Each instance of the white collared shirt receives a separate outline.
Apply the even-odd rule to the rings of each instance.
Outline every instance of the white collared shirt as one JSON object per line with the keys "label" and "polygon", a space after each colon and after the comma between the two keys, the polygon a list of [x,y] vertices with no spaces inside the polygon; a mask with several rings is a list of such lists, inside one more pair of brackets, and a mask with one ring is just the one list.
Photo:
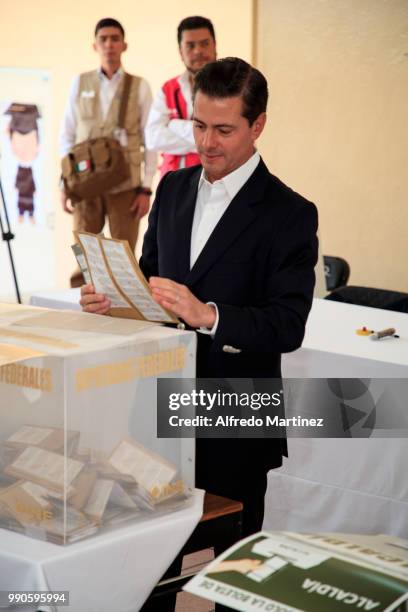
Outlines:
{"label": "white collared shirt", "polygon": [[206,180],[204,168],[200,178],[198,189],[191,236],[190,263],[191,269],[216,226],[232,200],[237,194],[247,181],[255,170],[260,160],[260,155],[256,150],[255,153],[241,166],[221,179],[212,183]]}
{"label": "white collared shirt", "polygon": [[[79,90],[80,76],[78,75],[73,80],[61,128],[60,137],[60,154],[62,158],[68,153],[75,144],[76,126],[76,121],[75,108]],[[105,119],[108,113],[111,103],[124,74],[124,70],[120,67],[110,80],[99,68],[98,73],[100,83],[99,96],[102,118]],[[144,132],[152,100],[152,96],[150,87],[146,80],[141,78],[139,86],[139,97],[140,123],[142,138],[144,138]],[[142,184],[146,187],[151,187],[152,182],[157,166],[157,157],[156,153],[145,149],[144,154],[144,174]]]}
{"label": "white collared shirt", "polygon": [[102,118],[104,120],[106,119],[109,109],[115,94],[121,81],[123,77],[124,73],[123,69],[120,67],[113,75],[111,79],[108,78],[101,68],[98,69],[98,73],[100,84],[99,96]]}
{"label": "white collared shirt", "polygon": [[[260,153],[256,152],[241,166],[234,171],[217,181],[211,183],[206,179],[204,168],[201,174],[198,189],[191,235],[190,262],[190,269],[192,268],[216,226],[227,209],[233,199],[248,180],[255,170],[259,163],[260,159]],[[216,319],[214,325],[211,329],[200,328],[201,333],[208,333],[214,336],[217,329],[219,318],[218,308],[214,302],[207,303],[215,307],[216,313]]]}

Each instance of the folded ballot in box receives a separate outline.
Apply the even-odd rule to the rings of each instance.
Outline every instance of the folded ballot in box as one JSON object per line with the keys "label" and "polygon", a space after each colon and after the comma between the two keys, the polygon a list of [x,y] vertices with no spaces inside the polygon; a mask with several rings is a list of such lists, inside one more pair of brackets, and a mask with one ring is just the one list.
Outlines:
{"label": "folded ballot in box", "polygon": [[147,521],[161,514],[173,512],[189,502],[191,488],[194,484],[194,449],[192,440],[156,439],[156,377],[194,377],[195,336],[191,332],[179,331],[146,322],[12,305],[0,305],[0,526],[59,544],[66,544],[109,529],[128,521]]}

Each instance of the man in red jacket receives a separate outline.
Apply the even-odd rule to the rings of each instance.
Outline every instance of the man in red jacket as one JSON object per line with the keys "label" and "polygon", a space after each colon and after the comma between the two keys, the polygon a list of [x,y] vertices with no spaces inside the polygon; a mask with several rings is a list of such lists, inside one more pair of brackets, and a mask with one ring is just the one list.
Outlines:
{"label": "man in red jacket", "polygon": [[180,56],[186,68],[184,73],[167,81],[158,93],[153,102],[145,130],[146,149],[162,152],[161,177],[169,171],[196,165],[200,163],[197,153],[193,135],[192,114],[193,107],[192,100],[192,87],[196,73],[206,64],[216,59],[216,45],[214,27],[209,19],[198,16],[183,18],[178,27],[177,34]]}

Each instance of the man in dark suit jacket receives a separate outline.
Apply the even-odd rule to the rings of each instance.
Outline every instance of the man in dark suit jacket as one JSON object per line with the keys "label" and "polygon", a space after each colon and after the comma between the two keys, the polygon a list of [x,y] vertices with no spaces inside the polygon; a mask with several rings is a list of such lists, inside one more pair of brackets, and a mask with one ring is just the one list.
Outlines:
{"label": "man in dark suit jacket", "polygon": [[[198,377],[257,378],[281,377],[280,354],[300,347],[312,300],[314,284],[314,268],[317,258],[317,213],[314,206],[270,174],[254,146],[266,122],[267,82],[260,72],[236,57],[207,64],[195,78],[194,123],[195,138],[202,165],[169,173],[161,180],[149,218],[140,265],[148,278],[156,301],[179,316],[190,327],[198,330],[197,373]],[[197,439],[196,484],[210,492],[244,501],[244,536],[262,528],[267,471],[280,465],[286,450],[286,441],[281,439]],[[83,290],[81,303],[88,312],[106,312],[110,303],[102,296],[96,296],[88,285]]]}

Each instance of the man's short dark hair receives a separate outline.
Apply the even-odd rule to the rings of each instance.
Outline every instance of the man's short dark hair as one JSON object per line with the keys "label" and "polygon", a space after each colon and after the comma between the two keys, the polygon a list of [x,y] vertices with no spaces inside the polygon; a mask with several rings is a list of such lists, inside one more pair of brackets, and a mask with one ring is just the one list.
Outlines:
{"label": "man's short dark hair", "polygon": [[242,115],[248,120],[250,126],[261,113],[266,112],[268,97],[267,81],[261,72],[243,60],[235,57],[228,57],[206,64],[195,76],[193,92],[194,96],[199,91],[211,98],[219,98],[242,97],[243,105]]}
{"label": "man's short dark hair", "polygon": [[125,37],[125,32],[123,27],[120,22],[113,18],[104,18],[100,20],[99,20],[95,28],[95,38],[97,35],[99,30],[103,28],[109,27],[113,27],[119,29],[124,39]]}
{"label": "man's short dark hair", "polygon": [[208,29],[215,42],[215,34],[214,27],[211,21],[205,17],[197,16],[192,16],[183,19],[180,23],[177,29],[177,38],[179,46],[180,46],[183,31],[186,30],[200,29],[203,28]]}

